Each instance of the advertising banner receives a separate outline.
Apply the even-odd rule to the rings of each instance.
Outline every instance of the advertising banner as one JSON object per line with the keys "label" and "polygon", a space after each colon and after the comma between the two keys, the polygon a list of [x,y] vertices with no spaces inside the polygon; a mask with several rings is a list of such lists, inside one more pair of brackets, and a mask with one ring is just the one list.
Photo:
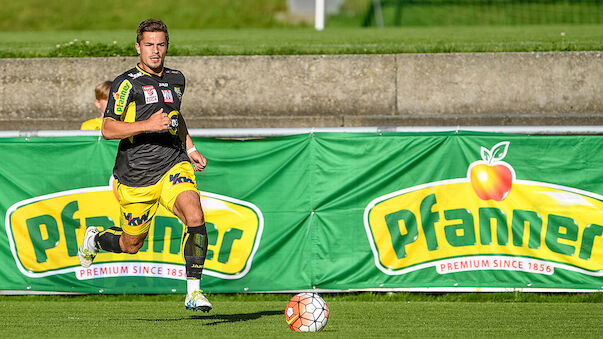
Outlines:
{"label": "advertising banner", "polygon": [[[603,291],[603,135],[574,135],[538,136],[467,132],[440,132],[436,133],[315,133],[247,140],[193,138],[197,148],[208,160],[206,171],[196,173],[210,241],[201,288],[210,293],[285,291],[312,289],[345,291],[366,290],[454,291]],[[107,228],[119,225],[120,208],[110,183],[118,143],[90,136],[0,138],[0,213],[5,217],[0,220],[0,291],[83,293],[186,293],[184,262],[181,252],[182,222],[162,206],[153,219],[146,243],[137,254],[99,253],[91,267],[81,268],[76,254],[87,227]]]}

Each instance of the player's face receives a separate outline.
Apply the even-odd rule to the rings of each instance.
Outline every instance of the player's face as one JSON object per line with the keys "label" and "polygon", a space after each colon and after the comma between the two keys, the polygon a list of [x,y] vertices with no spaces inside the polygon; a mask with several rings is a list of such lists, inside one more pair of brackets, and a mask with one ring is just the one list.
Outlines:
{"label": "player's face", "polygon": [[142,40],[136,44],[136,48],[141,60],[141,68],[145,71],[154,74],[161,74],[163,67],[165,57],[167,52],[168,46],[164,32],[144,32],[142,36]]}

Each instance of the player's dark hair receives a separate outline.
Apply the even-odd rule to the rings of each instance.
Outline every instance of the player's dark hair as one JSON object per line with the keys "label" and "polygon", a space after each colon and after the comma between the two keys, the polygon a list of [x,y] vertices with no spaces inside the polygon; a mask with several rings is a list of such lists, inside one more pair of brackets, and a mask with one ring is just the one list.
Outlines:
{"label": "player's dark hair", "polygon": [[167,44],[169,45],[169,36],[167,26],[160,20],[152,19],[148,19],[141,22],[137,30],[137,43],[140,43],[143,37],[143,32],[164,32],[165,34]]}

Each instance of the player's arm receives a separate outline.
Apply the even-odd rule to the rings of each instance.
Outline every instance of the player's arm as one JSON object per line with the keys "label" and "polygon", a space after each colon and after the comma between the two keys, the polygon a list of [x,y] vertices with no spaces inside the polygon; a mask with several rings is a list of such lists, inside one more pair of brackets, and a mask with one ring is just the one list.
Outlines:
{"label": "player's arm", "polygon": [[190,159],[195,171],[203,171],[207,164],[207,160],[203,155],[199,153],[195,146],[189,133],[184,119],[180,113],[179,117],[178,130],[181,141]]}
{"label": "player's arm", "polygon": [[131,103],[134,99],[133,84],[122,75],[116,78],[113,82],[107,104],[101,129],[101,133],[105,139],[122,139],[134,136],[144,132],[154,132],[168,130],[171,123],[171,120],[165,112],[161,109],[153,114],[149,119],[142,121],[138,121],[126,122],[124,117],[128,112]]}
{"label": "player's arm", "polygon": [[149,119],[141,121],[131,122],[125,122],[108,118],[104,118],[101,132],[105,140],[114,139],[122,139],[136,135],[145,132],[155,132],[168,130],[172,121],[165,112],[161,109],[153,114]]}
{"label": "player's arm", "polygon": [[187,153],[190,159],[195,171],[203,171],[207,165],[207,161],[205,157],[197,151],[195,147],[189,134],[187,132],[187,138],[186,142],[187,148]]}

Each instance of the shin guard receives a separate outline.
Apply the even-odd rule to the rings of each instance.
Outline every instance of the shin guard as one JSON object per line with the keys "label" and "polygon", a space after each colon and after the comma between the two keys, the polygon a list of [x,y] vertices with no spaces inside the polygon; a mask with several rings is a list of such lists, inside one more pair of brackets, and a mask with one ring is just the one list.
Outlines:
{"label": "shin guard", "polygon": [[123,253],[119,242],[120,237],[123,232],[122,228],[118,227],[111,227],[98,234],[95,240],[97,247],[104,250],[115,253]]}
{"label": "shin guard", "polygon": [[187,278],[188,279],[201,279],[202,273],[206,256],[208,244],[207,233],[205,224],[194,227],[188,227],[183,239],[183,248]]}

